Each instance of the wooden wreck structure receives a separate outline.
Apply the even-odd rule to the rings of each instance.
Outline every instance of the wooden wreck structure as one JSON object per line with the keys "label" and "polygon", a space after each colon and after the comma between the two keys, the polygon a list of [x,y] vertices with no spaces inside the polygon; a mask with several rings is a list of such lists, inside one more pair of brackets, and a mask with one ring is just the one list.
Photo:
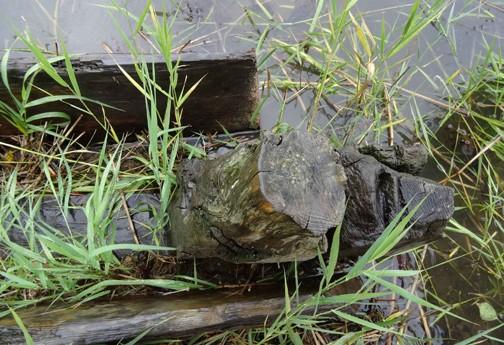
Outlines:
{"label": "wooden wreck structure", "polygon": [[[323,135],[292,132],[283,133],[264,132],[211,160],[188,159],[180,162],[177,172],[178,189],[169,209],[171,222],[161,240],[162,245],[177,247],[178,258],[217,258],[235,263],[266,263],[310,260],[326,250],[335,228],[341,227],[341,256],[359,256],[378,238],[393,218],[405,208],[409,211],[421,204],[411,221],[411,229],[399,245],[404,246],[432,241],[440,236],[453,211],[453,192],[448,188],[408,173],[408,165],[390,165],[368,149],[351,148],[335,149]],[[53,312],[41,306],[18,312],[36,344],[87,344],[116,341],[131,338],[150,328],[150,336],[180,336],[222,328],[260,326],[282,313],[284,298],[283,286],[264,286],[242,295],[232,290],[197,292],[165,297],[144,297],[90,303],[68,310],[66,305]],[[256,128],[257,124],[250,122],[258,100],[256,60],[253,54],[195,54],[182,52],[175,58],[180,59],[179,87],[200,83],[185,105],[183,119],[189,133],[239,132]],[[91,110],[104,114],[117,133],[124,134],[144,130],[146,126],[144,98],[126,78],[121,69],[134,74],[133,62],[120,57],[120,68],[109,55],[84,54],[74,61],[75,71],[83,95],[112,106],[106,109],[94,104]],[[150,228],[155,220],[153,215],[160,205],[158,194],[137,193],[127,197],[135,230],[133,234],[124,209],[116,212],[116,242],[154,244]],[[70,212],[64,218],[54,198],[46,197],[41,205],[39,221],[64,233],[70,230],[74,236],[85,236],[87,223],[82,209],[89,195],[73,195],[70,200]],[[103,128],[90,117],[81,117],[79,111],[69,103],[52,103],[31,109],[34,114],[47,111],[63,111],[78,120],[74,132],[86,132],[89,138],[103,138]],[[15,58],[9,66],[9,78],[14,95],[20,93],[23,77],[33,61],[22,55]],[[24,344],[23,334],[11,317],[0,320],[0,344]],[[54,94],[64,92],[49,76],[41,74],[36,85]],[[16,129],[0,117],[0,136],[17,135]],[[302,283],[301,302],[316,291],[313,282]],[[162,62],[153,64],[158,80],[167,80],[167,70]],[[24,245],[27,240],[23,233],[14,231],[9,234],[11,241]],[[349,293],[359,288],[350,283],[335,293]],[[0,100],[9,102],[10,94],[5,88],[0,88]],[[117,256],[128,255],[128,251],[116,251]]]}

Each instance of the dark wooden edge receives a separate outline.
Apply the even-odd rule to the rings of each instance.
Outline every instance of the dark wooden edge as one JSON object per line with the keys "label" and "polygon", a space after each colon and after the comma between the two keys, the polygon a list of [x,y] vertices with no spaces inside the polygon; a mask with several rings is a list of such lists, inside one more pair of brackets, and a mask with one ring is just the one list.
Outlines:
{"label": "dark wooden edge", "polygon": [[[212,54],[206,55],[184,54],[174,57],[180,60],[178,90],[187,89],[201,80],[199,85],[183,106],[182,123],[189,128],[186,132],[221,132],[225,129],[230,132],[247,130],[258,126],[250,122],[258,100],[257,72],[255,54],[248,52],[237,54]],[[122,68],[133,76],[137,75],[130,55],[86,55],[74,61],[74,68],[82,96],[105,103],[112,108],[104,108],[92,103],[87,103],[91,110],[101,118],[103,113],[119,135],[138,132],[146,129],[145,98],[123,74],[116,64],[120,63]],[[12,60],[8,72],[10,85],[14,93],[19,96],[24,75],[31,65],[28,59]],[[104,130],[92,116],[84,115],[77,124],[74,133],[85,133],[85,137],[103,138]],[[55,102],[31,108],[29,115],[43,112],[58,111],[67,113],[75,120],[81,115],[80,111],[64,103]],[[35,84],[40,88],[54,95],[68,94],[68,90],[64,89],[43,72],[37,76]],[[156,79],[162,87],[167,87],[169,76],[165,63],[159,62],[159,56],[152,55],[146,58],[152,61],[156,72]],[[16,135],[20,133],[4,119],[0,117],[0,136]],[[0,100],[13,104],[9,94],[5,88],[0,88]],[[166,102],[165,96],[158,94],[158,106],[160,110],[164,109]],[[33,89],[33,99],[46,96],[43,92]],[[56,68],[65,79],[66,71],[61,66]],[[80,103],[69,102],[76,105]]]}

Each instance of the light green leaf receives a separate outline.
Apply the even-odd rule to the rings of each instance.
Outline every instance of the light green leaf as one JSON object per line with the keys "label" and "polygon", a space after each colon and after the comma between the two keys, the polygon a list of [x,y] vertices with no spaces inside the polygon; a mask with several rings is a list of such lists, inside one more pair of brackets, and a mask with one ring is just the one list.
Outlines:
{"label": "light green leaf", "polygon": [[13,317],[16,323],[21,330],[25,339],[25,343],[28,345],[33,345],[34,343],[32,338],[22,320],[17,313],[13,309],[9,307],[9,310]]}
{"label": "light green leaf", "polygon": [[497,312],[495,310],[491,304],[487,302],[485,302],[478,304],[478,305],[480,316],[480,318],[484,321],[488,321],[486,322],[497,320],[498,318]]}
{"label": "light green leaf", "polygon": [[38,285],[34,283],[15,275],[5,272],[0,272],[0,275],[4,276],[6,278],[11,282],[18,287],[28,289],[38,289]]}

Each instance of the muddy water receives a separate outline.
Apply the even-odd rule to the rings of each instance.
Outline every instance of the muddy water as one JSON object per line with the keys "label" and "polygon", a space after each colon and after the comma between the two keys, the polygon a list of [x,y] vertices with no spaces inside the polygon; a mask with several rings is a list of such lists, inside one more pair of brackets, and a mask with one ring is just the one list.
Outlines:
{"label": "muddy water", "polygon": [[[239,0],[188,0],[181,2],[175,27],[177,46],[188,52],[203,54],[218,52],[233,52],[255,49],[255,42],[263,30],[270,27],[269,37],[276,37],[293,42],[302,40],[316,7],[315,0],[281,0],[271,1]],[[501,55],[504,42],[504,3],[497,1],[492,2],[457,0],[450,2],[450,7],[439,20],[444,30],[435,24],[427,26],[421,35],[410,43],[407,48],[395,57],[395,62],[410,55],[408,64],[410,79],[402,86],[425,96],[440,99],[444,96],[442,81],[458,70],[468,68],[478,63],[486,52],[485,44],[492,46],[495,52]],[[118,11],[99,7],[111,3],[106,0],[85,1],[69,0],[39,0],[28,6],[23,2],[6,2],[3,13],[0,17],[0,35],[2,47],[16,46],[12,29],[27,29],[52,52],[57,50],[55,42],[58,37],[66,40],[69,52],[103,54],[105,44],[118,54],[127,52],[125,45],[118,36],[110,14]],[[469,297],[471,293],[484,292],[490,288],[488,279],[467,260],[459,260],[452,266],[444,265],[430,271],[435,288],[440,298],[452,304]],[[382,24],[397,37],[401,30],[391,30],[404,26],[411,4],[399,0],[365,1],[358,2],[353,12],[354,16],[363,16],[371,32],[379,34]],[[461,340],[488,326],[480,321],[477,306],[466,305],[456,310],[460,315],[478,324],[464,323],[450,319],[448,325],[439,321],[434,335],[440,340],[436,343],[450,344],[455,340]],[[305,126],[306,115],[314,95],[310,91],[305,93],[286,105],[284,120],[297,128]],[[268,97],[262,109],[261,126],[266,129],[274,125],[280,111],[280,102],[274,97]],[[432,129],[437,129],[438,120],[445,112],[429,102],[417,99],[418,109]],[[405,94],[398,111],[411,120],[411,97]],[[142,8],[141,1],[119,1],[125,8],[134,13],[140,13]],[[322,105],[317,123],[324,125],[334,112],[329,108]],[[158,15],[174,13],[172,7],[163,6],[164,1],[153,1]],[[432,163],[424,172],[424,176],[438,180],[442,177]],[[441,251],[448,252],[454,245],[447,239],[436,244]],[[131,31],[135,27],[132,22],[123,18],[117,20],[118,25]],[[400,131],[407,137],[411,137],[411,122],[403,125]],[[274,74],[281,74],[273,59],[267,66]],[[433,264],[442,261],[431,252],[427,254]],[[267,73],[263,72],[260,77],[261,82],[267,80]],[[462,215],[456,215],[459,221],[464,222]],[[310,75],[303,75],[303,79],[311,79]],[[270,13],[272,18],[264,20]],[[393,67],[388,74],[395,73]],[[141,42],[147,50],[146,42]]]}

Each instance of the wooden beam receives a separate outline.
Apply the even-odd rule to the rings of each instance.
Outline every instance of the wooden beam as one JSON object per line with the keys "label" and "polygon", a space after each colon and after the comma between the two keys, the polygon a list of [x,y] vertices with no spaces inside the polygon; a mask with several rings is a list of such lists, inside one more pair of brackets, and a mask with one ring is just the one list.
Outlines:
{"label": "wooden beam", "polygon": [[[284,309],[285,305],[284,285],[270,284],[245,290],[241,288],[182,293],[165,296],[132,296],[104,301],[86,303],[76,308],[67,305],[39,306],[18,312],[35,344],[54,345],[63,345],[100,344],[130,339],[148,330],[148,333],[142,340],[193,336],[210,331],[261,327],[271,324]],[[12,318],[2,318],[0,322],[0,343],[6,345],[18,345],[25,344],[23,333]],[[299,297],[290,307],[295,308],[296,303],[302,303],[311,297],[317,290],[318,284],[311,282],[301,282]],[[354,293],[359,290],[360,284],[355,279],[335,287],[329,294],[333,295]],[[338,305],[319,305],[318,312],[337,307]],[[313,313],[314,309],[308,306],[303,313]]]}
{"label": "wooden beam", "polygon": [[[201,82],[184,105],[182,119],[183,125],[189,126],[187,132],[221,132],[224,128],[230,132],[246,130],[257,126],[249,121],[257,103],[258,94],[256,61],[253,53],[241,53],[239,54],[217,54],[203,55],[183,54],[173,59],[181,58],[178,80],[178,91],[189,88],[201,79]],[[102,122],[104,115],[118,134],[122,134],[138,132],[146,129],[145,98],[124,75],[111,57],[106,55],[85,56],[74,62],[75,73],[83,96],[99,101],[116,108],[103,108],[96,104],[88,103],[89,107]],[[8,73],[12,91],[16,95],[20,94],[24,74],[32,64],[22,59],[12,61],[9,67]],[[90,115],[85,114],[76,125],[75,133],[85,133],[87,138],[94,136],[97,140],[103,137],[104,131],[97,121]],[[67,113],[75,120],[83,113],[63,102],[55,102],[31,108],[29,115],[51,111],[59,111]],[[35,86],[54,95],[69,94],[66,90],[44,73],[40,73],[35,80]],[[165,64],[159,61],[159,56],[149,57],[154,63],[156,81],[167,90],[169,76]],[[0,136],[14,135],[20,133],[0,115]],[[123,69],[136,78],[136,72],[131,58],[115,57],[120,63]],[[5,87],[0,89],[0,99],[13,106],[13,102]],[[158,93],[158,109],[163,111],[166,104],[166,98]],[[31,91],[33,99],[47,95],[35,88]],[[63,78],[67,78],[65,68],[57,67]],[[80,104],[72,101],[76,105]]]}

